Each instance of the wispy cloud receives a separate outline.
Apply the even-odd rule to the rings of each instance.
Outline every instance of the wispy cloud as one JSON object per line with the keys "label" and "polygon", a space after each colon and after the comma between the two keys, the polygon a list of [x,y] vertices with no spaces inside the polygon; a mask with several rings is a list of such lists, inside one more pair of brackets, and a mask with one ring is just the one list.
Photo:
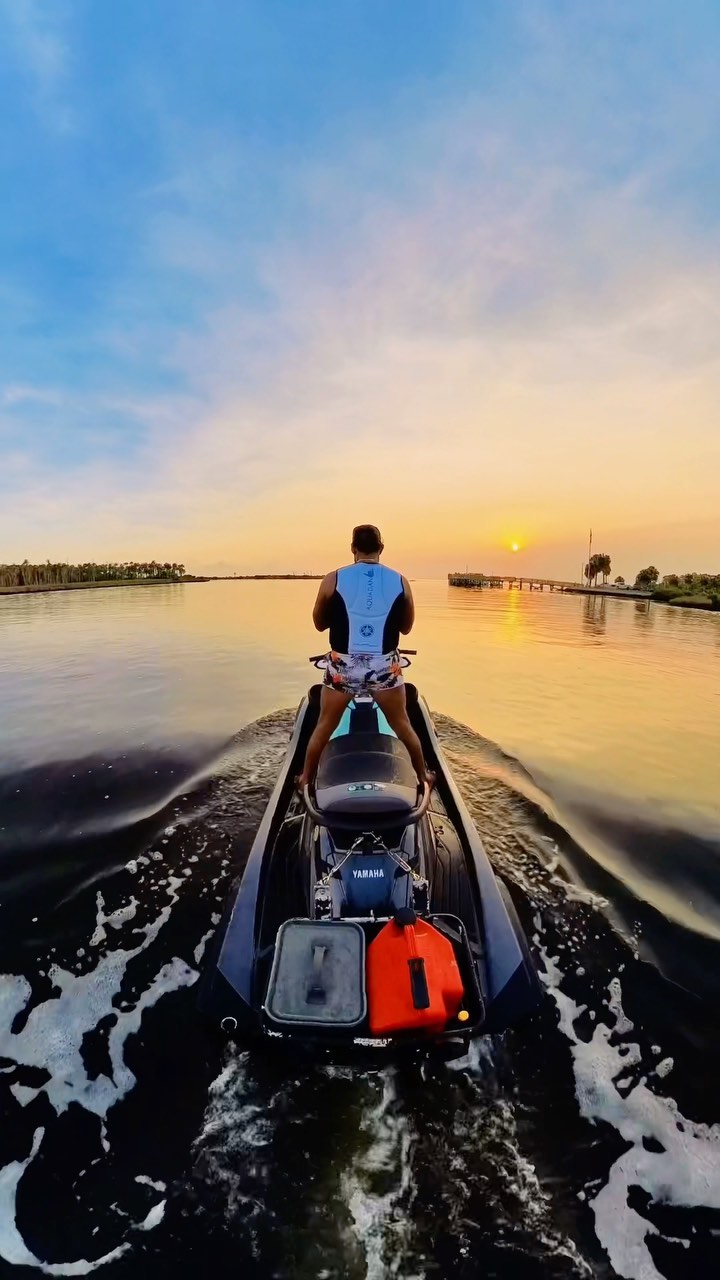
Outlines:
{"label": "wispy cloud", "polygon": [[60,397],[58,392],[42,387],[36,387],[24,385],[8,385],[0,389],[0,405],[10,407],[27,403],[52,404],[58,403]]}
{"label": "wispy cloud", "polygon": [[63,131],[71,127],[72,115],[63,95],[69,70],[69,51],[65,25],[66,6],[61,6],[54,0],[0,0],[0,23],[5,27],[6,37],[18,63],[31,83],[36,107],[44,122],[51,128]]}

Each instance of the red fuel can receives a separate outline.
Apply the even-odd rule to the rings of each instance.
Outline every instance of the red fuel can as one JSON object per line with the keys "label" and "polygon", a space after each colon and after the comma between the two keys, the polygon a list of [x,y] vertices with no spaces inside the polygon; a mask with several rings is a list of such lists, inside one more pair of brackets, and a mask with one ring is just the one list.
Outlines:
{"label": "red fuel can", "polygon": [[413,911],[406,909],[398,912],[394,920],[387,923],[367,948],[367,988],[370,1030],[373,1035],[382,1036],[401,1031],[439,1032],[445,1030],[449,1021],[457,1016],[463,1001],[464,989],[452,943],[430,923],[416,917]]}

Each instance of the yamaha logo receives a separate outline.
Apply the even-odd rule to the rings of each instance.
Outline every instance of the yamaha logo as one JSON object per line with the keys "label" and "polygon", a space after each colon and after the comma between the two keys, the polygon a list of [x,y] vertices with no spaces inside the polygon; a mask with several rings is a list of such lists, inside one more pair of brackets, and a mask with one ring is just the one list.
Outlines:
{"label": "yamaha logo", "polygon": [[363,636],[367,638],[374,634],[374,625],[367,623],[361,626],[360,631]]}
{"label": "yamaha logo", "polygon": [[385,878],[385,874],[383,870],[379,868],[371,868],[367,869],[353,870],[353,877],[357,879],[378,879]]}

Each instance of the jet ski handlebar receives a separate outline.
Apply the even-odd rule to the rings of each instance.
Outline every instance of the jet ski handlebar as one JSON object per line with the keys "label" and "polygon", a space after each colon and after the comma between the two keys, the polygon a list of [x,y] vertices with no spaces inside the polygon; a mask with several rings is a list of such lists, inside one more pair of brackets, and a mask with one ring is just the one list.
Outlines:
{"label": "jet ski handlebar", "polygon": [[[430,785],[426,782],[417,789],[421,792],[417,805],[408,813],[401,815],[396,813],[376,814],[367,820],[374,831],[379,831],[397,827],[401,824],[405,826],[414,825],[424,816],[429,807],[431,792]],[[324,814],[316,806],[310,787],[306,785],[303,789],[302,796],[308,814],[319,825],[341,830],[363,831],[363,820],[361,813],[346,817]]]}
{"label": "jet ski handlebar", "polygon": [[[322,654],[311,656],[308,660],[318,668],[321,669],[327,662],[329,654],[326,652]],[[403,658],[408,658],[416,656],[418,651],[414,649],[398,649],[398,654]],[[405,661],[402,665],[406,667],[410,665],[410,661]]]}

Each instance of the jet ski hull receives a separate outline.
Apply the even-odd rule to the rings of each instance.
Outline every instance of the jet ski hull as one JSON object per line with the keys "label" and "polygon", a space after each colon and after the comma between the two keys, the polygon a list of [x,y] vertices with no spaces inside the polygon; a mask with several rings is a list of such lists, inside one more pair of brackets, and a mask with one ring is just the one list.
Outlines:
{"label": "jet ski hull", "polygon": [[[237,888],[217,932],[200,984],[199,1008],[226,1033],[245,1039],[257,1037],[339,1057],[432,1051],[448,1058],[465,1052],[470,1037],[500,1031],[532,1014],[540,1002],[541,990],[527,942],[506,886],[495,874],[442,751],[427,704],[408,683],[408,713],[420,737],[429,767],[438,774],[430,811],[406,829],[400,813],[395,831],[373,834],[370,810],[358,814],[355,833],[334,831],[332,813],[325,827],[307,813],[293,787],[317,716],[321,686],[313,686],[298,709],[286,755]],[[359,919],[369,935],[403,906],[414,908],[450,931],[465,969],[469,1008],[466,1026],[453,1025],[434,1037],[409,1032],[373,1038],[367,1028],[342,1029],[309,1025],[277,1026],[268,1016],[266,1001],[278,933],[288,920]],[[373,710],[359,705],[349,722],[348,737],[336,749],[347,758],[339,762],[363,783],[370,759],[378,760],[378,738],[367,733]],[[341,793],[337,768],[325,795]],[[396,763],[379,762],[393,780],[399,776]],[[353,804],[362,787],[352,782],[346,786]],[[402,790],[391,784],[377,783],[377,790]],[[355,744],[370,744],[372,751],[355,751]],[[353,738],[353,721],[361,726]],[[379,745],[392,753],[386,740]],[[379,802],[370,794],[369,806]]]}

